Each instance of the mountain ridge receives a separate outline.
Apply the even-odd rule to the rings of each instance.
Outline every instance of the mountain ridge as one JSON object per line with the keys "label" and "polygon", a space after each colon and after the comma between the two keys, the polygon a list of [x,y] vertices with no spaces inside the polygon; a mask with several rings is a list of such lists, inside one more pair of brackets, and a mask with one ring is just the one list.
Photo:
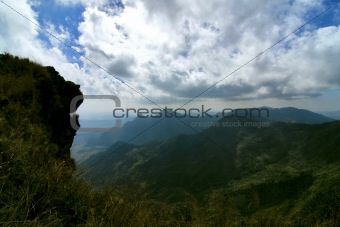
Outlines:
{"label": "mountain ridge", "polygon": [[[340,174],[340,120],[313,125],[278,122],[272,122],[270,127],[260,129],[251,127],[237,128],[209,128],[202,132],[203,136],[211,138],[213,142],[204,140],[201,135],[180,135],[163,142],[157,142],[140,145],[126,144],[122,142],[114,144],[105,152],[92,157],[92,162],[104,155],[103,161],[107,165],[97,165],[89,171],[88,179],[92,180],[99,185],[107,179],[117,185],[124,184],[134,185],[136,191],[146,195],[156,200],[172,202],[183,202],[188,196],[199,203],[206,204],[215,203],[228,197],[227,203],[230,209],[253,220],[276,212],[290,216],[289,220],[293,222],[306,217],[306,209],[310,206],[313,210],[308,211],[322,220],[325,211],[317,205],[322,204],[336,214],[339,207],[338,200],[328,201],[339,196]],[[91,158],[80,165],[86,169],[86,164],[91,164]],[[226,214],[231,220],[235,220],[235,216]],[[220,209],[224,209],[225,205],[221,204]],[[259,201],[250,206],[255,200]],[[325,202],[320,202],[321,197]]]}
{"label": "mountain ridge", "polygon": [[[119,141],[122,141],[138,145],[154,141],[164,141],[178,135],[183,134],[191,135],[202,132],[204,130],[212,126],[216,126],[216,122],[220,120],[221,116],[217,118],[213,117],[197,118],[192,118],[188,117],[179,119],[173,118],[166,118],[163,120],[160,118],[139,118],[137,117],[133,120],[128,122],[120,129],[116,131],[102,134],[94,133],[87,136],[87,143],[83,142],[83,147],[78,150],[74,150],[75,154],[86,157],[78,160],[83,161],[93,153],[101,152],[102,150]],[[253,119],[265,122],[269,122],[282,121],[288,123],[297,123],[318,124],[326,122],[335,121],[332,119],[308,110],[291,107],[278,108],[262,107],[254,107],[252,108],[245,108],[239,109],[248,111],[252,109],[257,110],[268,110],[269,116],[259,115],[254,116]],[[239,117],[227,118],[233,121],[236,119],[243,119],[243,116]],[[74,145],[76,146],[78,137],[76,136]],[[161,123],[157,123],[160,119]],[[96,149],[100,146],[100,150]]]}
{"label": "mountain ridge", "polygon": [[39,226],[196,226],[283,226],[336,226],[340,224],[339,205],[340,198],[339,131],[339,121],[312,125],[281,122],[260,122],[261,128],[255,119],[220,119],[219,123],[195,135],[181,134],[164,141],[152,142],[141,145],[126,144],[122,142],[112,145],[107,156],[97,156],[109,164],[100,168],[94,165],[89,171],[105,171],[114,181],[115,185],[92,185],[75,171],[75,164],[70,157],[70,146],[75,132],[69,124],[75,115],[69,115],[69,102],[73,97],[81,94],[78,86],[71,82],[67,82],[51,67],[44,67],[25,59],[21,59],[8,54],[0,54],[0,224],[6,226],[18,225]]}

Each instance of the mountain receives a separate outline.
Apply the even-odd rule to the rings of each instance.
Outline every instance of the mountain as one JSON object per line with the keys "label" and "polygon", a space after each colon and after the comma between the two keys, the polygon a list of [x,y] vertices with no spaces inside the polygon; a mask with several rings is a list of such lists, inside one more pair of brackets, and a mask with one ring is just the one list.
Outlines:
{"label": "mountain", "polygon": [[292,107],[287,107],[283,108],[268,108],[270,113],[270,118],[269,116],[270,121],[283,122],[293,123],[314,124],[318,124],[333,121],[335,120],[333,119],[325,116],[321,114],[315,113],[311,111],[303,109],[300,109]]}
{"label": "mountain", "polygon": [[192,130],[192,122],[215,121],[217,119],[197,118],[184,117],[176,118],[175,117],[169,118],[155,118],[149,117],[145,118],[137,117],[132,121],[128,122],[120,129],[116,131],[103,133],[96,139],[88,141],[87,146],[109,146],[116,142],[121,141],[128,142],[134,144],[143,144],[152,141],[162,141],[170,138],[177,135],[182,134],[194,134],[209,127],[207,126],[200,127],[194,126]]}
{"label": "mountain", "polygon": [[[323,219],[325,215],[339,214],[339,200],[328,202],[340,195],[340,122],[336,121],[322,124],[311,125],[301,124],[291,124],[276,122],[269,122],[269,126],[260,128],[256,127],[257,122],[250,119],[239,120],[234,118],[228,121],[222,118],[219,122],[221,127],[213,127],[195,135],[181,135],[170,139],[164,142],[155,142],[142,145],[127,144],[120,142],[113,145],[106,151],[93,156],[81,164],[82,169],[89,168],[88,178],[98,184],[109,181],[119,185],[133,185],[143,193],[154,199],[172,202],[179,202],[185,200],[189,197],[205,204],[225,200],[230,210],[251,220],[277,212],[286,215],[291,224],[311,214]],[[223,127],[223,124],[227,125],[231,122],[239,123],[240,127]],[[325,209],[332,210],[329,214]]]}
{"label": "mountain", "polygon": [[[192,118],[188,116],[177,118],[150,118],[152,117],[144,118],[137,117],[132,121],[128,122],[119,130],[111,132],[106,132],[101,134],[97,133],[77,134],[77,135],[74,141],[73,152],[74,156],[78,162],[84,161],[90,156],[103,150],[113,144],[119,141],[127,142],[132,144],[139,145],[154,141],[164,141],[170,138],[181,134],[192,135],[202,131],[214,125],[214,123],[223,116],[218,113],[213,113],[211,119],[208,115],[203,118]],[[242,120],[246,114],[249,118],[251,112],[253,120],[264,121],[296,123],[317,124],[332,121],[334,120],[325,116],[307,110],[290,107],[282,108],[277,108],[262,107],[258,108],[235,109],[233,113],[226,113],[226,116],[233,115]],[[108,124],[113,126],[113,123]]]}
{"label": "mountain", "polygon": [[[88,144],[94,143],[90,141],[95,141],[100,140],[101,133],[95,132],[87,132],[77,131],[76,135],[75,135],[71,149],[71,154],[72,158],[74,158],[76,162],[81,162],[89,157],[89,156],[107,149],[108,145],[100,145],[100,144],[92,146],[88,146]],[[103,113],[101,117],[101,115],[90,116],[97,119],[85,119],[79,118],[79,125],[83,128],[107,128],[114,127],[115,123],[115,118],[109,118],[105,115]],[[122,119],[122,127],[128,122],[133,120],[133,117],[131,117]]]}
{"label": "mountain", "polygon": [[[174,225],[181,222],[181,217],[178,212],[173,212],[173,207],[167,205],[144,200],[136,197],[135,193],[119,188],[113,187],[102,189],[94,188],[80,177],[76,177],[74,160],[70,158],[70,149],[75,132],[70,124],[70,119],[77,120],[76,116],[70,114],[70,101],[76,96],[81,95],[78,85],[64,79],[53,67],[40,65],[29,60],[13,56],[9,54],[0,54],[0,196],[0,226],[160,226],[165,224]],[[80,101],[76,106],[80,105]]]}
{"label": "mountain", "polygon": [[[70,125],[70,119],[77,121],[78,117],[70,114],[70,101],[76,96],[81,95],[78,85],[66,80],[51,66],[42,66],[31,61],[7,54],[0,54],[0,226],[219,226],[340,226],[339,203],[340,199],[339,130],[339,121],[315,125],[308,125],[284,123],[260,122],[250,119],[220,119],[214,126],[203,131],[197,135],[179,135],[166,140],[137,145],[119,142],[112,145],[110,153],[100,153],[88,160],[86,168],[98,177],[92,181],[99,183],[103,181],[106,174],[117,184],[113,185],[93,185],[83,179],[75,169],[81,170],[70,157],[70,149],[75,132]],[[87,135],[79,141],[83,143]]]}
{"label": "mountain", "polygon": [[[176,118],[175,117],[169,118],[154,118],[150,117],[144,118],[137,117],[132,121],[127,123],[120,129],[116,131],[103,133],[100,136],[88,141],[87,146],[109,146],[118,141],[122,141],[138,145],[153,141],[163,141],[177,135],[184,134],[191,135],[202,131],[212,126],[214,122],[222,116],[220,116],[216,119],[214,114],[211,118],[206,116],[203,118],[193,118],[189,116]],[[253,110],[261,110],[261,114],[259,116],[258,111],[253,111],[253,119],[263,121],[295,123],[316,124],[333,121],[334,119],[329,118],[322,115],[307,110],[290,107],[282,108],[252,108],[240,109],[245,110],[249,113]],[[262,111],[267,109],[268,115],[266,115],[266,111]],[[242,119],[241,114],[238,118]]]}
{"label": "mountain", "polygon": [[[99,133],[91,132],[77,132],[75,137],[74,138],[73,143],[71,149],[71,156],[77,163],[81,162],[85,160],[90,156],[99,152],[107,150],[107,146],[94,146],[88,147],[87,145],[88,141],[93,140],[98,138],[100,134]],[[94,126],[97,127],[97,124]]]}
{"label": "mountain", "polygon": [[[188,183],[184,173],[194,171],[193,178],[202,180],[203,176],[207,175],[206,179],[210,181],[200,185],[210,186],[203,190],[194,184],[186,189],[201,191],[207,190],[210,187],[214,187],[229,179],[233,179],[241,176],[243,171],[236,164],[239,160],[240,148],[250,146],[255,148],[248,151],[253,153],[258,152],[260,156],[263,155],[268,163],[285,158],[291,149],[297,149],[297,143],[301,149],[302,144],[310,149],[309,144],[316,144],[310,139],[305,139],[311,136],[317,137],[319,133],[314,133],[313,131],[333,130],[333,139],[340,135],[337,129],[339,122],[330,123],[321,125],[313,125],[278,123],[270,122],[267,127],[257,128],[258,122],[249,119],[241,121],[235,118],[231,121],[222,119],[217,123],[220,123],[220,127],[213,127],[195,135],[181,135],[170,139],[164,142],[152,142],[141,146],[119,142],[112,145],[109,149],[102,153],[93,156],[88,160],[82,163],[81,167],[88,167],[98,160],[103,159],[91,172],[94,179],[99,180],[109,177],[116,181],[127,181],[128,177],[136,173],[142,175],[141,179],[147,179],[152,176],[152,183],[158,179],[165,178],[160,182],[165,182],[171,179],[176,179],[175,184],[180,186],[180,178],[184,177],[184,184]],[[338,148],[328,151],[321,146],[317,151],[317,153],[313,153],[315,149],[303,150],[303,156],[318,159],[325,159],[328,155],[337,156]],[[236,127],[226,127],[230,122],[241,123]],[[207,174],[211,171],[214,178]],[[322,154],[320,150],[325,150],[326,154]],[[335,147],[333,140],[331,146]],[[245,155],[251,155],[246,152]],[[331,157],[328,161],[332,161]]]}
{"label": "mountain", "polygon": [[[116,131],[100,133],[96,132],[78,132],[74,140],[72,148],[72,155],[78,163],[82,162],[92,155],[107,149],[111,145],[119,141],[123,141],[135,144],[142,144],[153,141],[163,141],[180,134],[194,134],[208,128],[217,119],[180,117],[176,119],[175,117],[171,118],[151,118],[153,117],[143,118],[137,117],[132,120],[125,122],[122,127]],[[80,122],[82,127],[100,127],[102,123],[108,121],[85,121]],[[101,127],[106,128],[109,126],[114,126],[114,121]],[[206,122],[208,123],[199,125],[196,123],[202,123]]]}
{"label": "mountain", "polygon": [[340,110],[337,110],[337,111],[321,112],[319,113],[330,118],[337,119],[335,120],[340,120]]}

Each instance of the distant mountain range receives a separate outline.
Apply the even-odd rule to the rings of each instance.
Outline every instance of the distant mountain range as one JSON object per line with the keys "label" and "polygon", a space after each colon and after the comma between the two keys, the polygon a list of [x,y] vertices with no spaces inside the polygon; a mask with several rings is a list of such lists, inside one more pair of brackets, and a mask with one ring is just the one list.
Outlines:
{"label": "distant mountain range", "polygon": [[[206,129],[213,125],[222,116],[216,117],[217,114],[212,114],[213,118],[208,117],[200,118],[181,117],[177,119],[175,118],[142,118],[136,117],[135,119],[124,124],[122,128],[116,131],[103,133],[77,133],[72,148],[73,156],[78,162],[86,159],[91,155],[103,150],[113,144],[120,141],[132,144],[139,145],[154,141],[164,141],[180,134],[193,135]],[[325,116],[310,111],[291,107],[281,108],[275,108],[262,107],[258,108],[249,108],[245,110],[255,109],[268,110],[269,118],[266,111],[261,111],[260,119],[257,111],[254,110],[253,119],[260,121],[283,122],[294,123],[317,124],[332,121],[334,120]],[[86,127],[97,127],[102,125],[104,127],[112,127],[115,122],[101,121],[98,120],[94,121],[84,121],[83,126]],[[244,111],[240,111],[240,119],[243,119]]]}
{"label": "distant mountain range", "polygon": [[[308,209],[319,219],[325,218],[325,208],[329,211],[326,215],[337,215],[340,187],[340,122],[309,111],[292,108],[270,109],[271,119],[263,121],[247,118],[223,118],[216,122],[215,126],[205,129],[198,134],[190,135],[182,134],[163,141],[155,141],[140,145],[118,142],[114,144],[105,151],[96,154],[79,164],[79,171],[86,171],[86,177],[98,186],[110,182],[116,185],[129,185],[135,189],[135,193],[140,193],[158,201],[165,201],[170,203],[190,200],[203,204],[221,204],[217,209],[227,209],[233,212],[224,214],[231,220],[235,217],[235,213],[255,220],[258,215],[264,217],[268,212],[284,214],[298,223]],[[304,123],[294,123],[299,121]]]}
{"label": "distant mountain range", "polygon": [[[248,192],[253,187],[263,190],[263,187],[273,187],[281,193],[286,193],[287,199],[290,193],[300,199],[299,190],[308,190],[308,188],[316,187],[314,184],[322,179],[317,173],[323,165],[339,166],[340,158],[340,122],[333,122],[316,125],[296,124],[269,122],[270,126],[261,128],[253,127],[245,127],[245,123],[257,122],[251,119],[233,119],[232,122],[240,122],[242,126],[238,127],[212,127],[196,135],[180,135],[163,142],[153,142],[141,145],[126,144],[122,142],[115,143],[106,151],[93,156],[79,165],[80,169],[85,169],[100,161],[94,168],[90,168],[88,177],[99,185],[108,179],[117,184],[130,184],[142,189],[152,197],[169,201],[180,201],[186,193],[192,194],[201,200],[214,190],[226,189],[235,193],[234,188]],[[277,186],[289,182],[291,192],[281,191],[289,189],[284,187],[280,190]],[[280,200],[263,202],[269,206],[280,204]],[[323,176],[326,186],[335,176]],[[220,124],[231,122],[221,118]],[[340,184],[340,174],[336,179]]]}
{"label": "distant mountain range", "polygon": [[340,110],[335,111],[321,112],[319,113],[321,114],[328,117],[333,119],[340,120]]}
{"label": "distant mountain range", "polygon": [[195,134],[209,127],[208,125],[204,126],[192,126],[192,122],[197,122],[216,121],[216,118],[191,118],[186,116],[186,117],[159,118],[154,118],[150,117],[144,118],[137,117],[132,121],[128,122],[120,129],[116,131],[102,133],[96,140],[92,140],[88,141],[87,146],[109,146],[116,142],[121,141],[128,142],[134,144],[143,144],[152,141],[163,141],[177,135],[182,134]]}
{"label": "distant mountain range", "polygon": [[[162,168],[167,168],[168,164],[162,164],[162,160],[169,163],[170,157],[175,156],[182,160],[188,160],[187,164],[183,163],[182,167],[174,166],[172,171],[190,166],[190,160],[194,160],[198,167],[190,167],[198,173],[198,169],[204,167],[204,157],[200,163],[195,156],[202,158],[207,155],[216,161],[215,165],[216,169],[221,169],[226,166],[230,167],[232,163],[227,164],[223,162],[219,165],[220,161],[224,159],[234,160],[233,153],[243,136],[250,134],[255,137],[257,133],[263,132],[259,128],[267,128],[265,132],[275,132],[282,133],[277,128],[284,128],[281,130],[298,127],[293,123],[316,124],[334,121],[322,115],[306,110],[289,107],[285,108],[267,108],[269,111],[269,119],[265,116],[261,116],[262,127],[258,120],[247,118],[234,117],[230,118],[222,118],[212,127],[199,130],[200,134],[188,135],[193,134],[190,128],[181,123],[177,119],[169,118],[165,119],[140,138],[137,143],[133,143],[125,144],[131,135],[137,135],[144,130],[145,127],[149,127],[160,119],[138,118],[128,123],[119,131],[108,133],[103,133],[96,142],[102,141],[104,146],[112,142],[116,142],[106,151],[92,157],[81,166],[88,166],[96,160],[106,157],[93,173],[96,179],[101,179],[109,176],[119,180],[126,179],[130,174],[127,167],[126,160],[135,168],[139,164],[152,161],[148,168],[154,168],[159,165]],[[211,151],[212,147],[223,152],[216,155],[210,156],[215,153]],[[160,169],[155,172],[164,174],[166,171]],[[187,118],[184,120],[188,125],[191,119]],[[132,170],[132,172],[148,172],[140,169],[139,171]],[[275,144],[280,145],[278,149],[287,146],[283,144]],[[158,160],[156,159],[169,155],[169,157]],[[114,177],[123,173],[124,176]],[[282,122],[284,123],[278,124],[272,122]],[[233,152],[226,152],[229,148]],[[124,172],[120,171],[123,165]],[[132,161],[137,157],[136,163]],[[136,146],[136,145],[146,144],[143,146]],[[138,156],[131,155],[136,153]],[[278,136],[273,134],[274,138]],[[179,165],[177,161],[175,165]],[[232,173],[231,169],[228,173]],[[227,179],[225,175],[223,178]]]}
{"label": "distant mountain range", "polygon": [[295,108],[293,107],[286,107],[284,108],[269,108],[270,112],[270,121],[281,122],[297,123],[310,124],[318,124],[333,121],[335,120],[331,118],[318,113],[313,112],[308,110]]}
{"label": "distant mountain range", "polygon": [[[180,134],[194,134],[210,127],[210,124],[204,125],[192,125],[201,122],[205,122],[212,123],[219,119],[213,118],[192,118],[188,117],[170,118],[141,118],[137,117],[132,120],[125,123],[122,128],[116,131],[101,133],[91,132],[83,133],[79,132],[76,134],[72,148],[72,156],[79,162],[89,158],[87,157],[103,150],[103,148],[107,148],[111,145],[119,141],[128,142],[132,144],[138,144],[138,145],[153,141],[163,141]],[[108,128],[114,126],[115,121],[83,121],[83,127],[99,127]]]}

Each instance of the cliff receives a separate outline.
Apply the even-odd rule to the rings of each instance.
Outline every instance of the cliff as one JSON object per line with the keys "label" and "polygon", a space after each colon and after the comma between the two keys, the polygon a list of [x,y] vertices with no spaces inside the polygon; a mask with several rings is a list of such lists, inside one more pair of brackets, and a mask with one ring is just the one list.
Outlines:
{"label": "cliff", "polygon": [[126,145],[121,149],[121,144],[117,143],[98,156],[103,162],[88,171],[97,174],[96,179],[106,174],[109,178],[121,179],[118,184],[105,187],[93,187],[81,178],[75,176],[75,163],[70,157],[70,149],[75,132],[70,126],[69,104],[73,97],[81,94],[79,86],[63,79],[53,67],[44,67],[27,59],[21,59],[8,54],[0,54],[0,226],[243,226],[247,225],[256,226],[339,226],[340,220],[339,210],[340,200],[340,151],[340,122],[333,122],[317,125],[274,123],[269,128],[233,128],[213,127],[201,132],[207,138],[212,138],[216,146],[199,135],[182,135],[163,142],[156,142],[143,145]]}
{"label": "cliff", "polygon": [[69,111],[71,98],[81,94],[80,86],[69,81],[65,81],[53,67],[44,67],[27,59],[21,59],[8,54],[0,54],[0,61],[0,177],[1,181],[0,204],[0,220],[35,220],[42,215],[49,209],[59,213],[68,212],[75,213],[74,209],[66,197],[73,194],[59,188],[68,185],[75,168],[74,162],[70,157],[70,149],[76,132],[71,128]]}
{"label": "cliff", "polygon": [[[57,148],[53,156],[68,162],[72,162],[70,159],[70,150],[75,132],[70,125],[70,117],[69,112],[71,99],[77,95],[81,95],[80,86],[69,81],[65,81],[53,67],[44,67],[34,63],[26,59],[20,59],[9,54],[2,54],[0,57],[0,94],[1,124],[1,128],[11,127],[17,129],[19,125],[23,127],[26,122],[32,125],[38,125],[43,128],[45,136],[47,136],[50,143],[54,144]],[[77,108],[81,103],[79,101]]]}

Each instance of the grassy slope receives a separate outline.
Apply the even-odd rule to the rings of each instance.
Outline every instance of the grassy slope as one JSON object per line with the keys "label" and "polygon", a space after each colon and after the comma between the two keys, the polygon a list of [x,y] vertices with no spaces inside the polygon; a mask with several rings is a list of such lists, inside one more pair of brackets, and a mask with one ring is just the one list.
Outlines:
{"label": "grassy slope", "polygon": [[[70,128],[69,119],[69,103],[74,96],[80,94],[79,87],[71,82],[67,82],[51,67],[43,67],[26,59],[22,59],[6,54],[0,54],[0,226],[129,226],[133,225],[140,226],[145,224],[158,225],[164,223],[173,223],[178,221],[160,208],[161,204],[153,204],[144,200],[138,200],[127,188],[110,188],[95,190],[84,180],[74,177],[74,163],[70,156],[69,150],[75,132]],[[171,207],[166,208],[171,211]]]}
{"label": "grassy slope", "polygon": [[[307,130],[307,135],[299,137],[299,125],[289,137],[284,137],[292,129],[274,127],[258,138],[254,137],[251,131],[231,131],[227,134],[216,131],[206,131],[209,135],[216,139],[234,155],[238,155],[245,162],[232,162],[228,170],[215,177],[213,171],[223,166],[223,160],[229,160],[230,156],[223,153],[213,157],[205,150],[212,149],[217,152],[218,148],[203,142],[202,138],[180,136],[165,143],[149,144],[143,147],[135,147],[130,151],[135,160],[126,163],[126,167],[145,168],[142,164],[151,161],[156,155],[164,165],[154,166],[155,170],[162,171],[166,168],[173,168],[175,175],[169,174],[169,178],[159,182],[162,188],[172,182],[182,184],[185,190],[177,188],[175,192],[182,191],[181,201],[171,204],[143,198],[127,187],[109,187],[95,190],[87,182],[74,176],[74,163],[68,152],[75,132],[69,127],[69,100],[80,93],[79,87],[70,82],[64,81],[53,68],[40,66],[29,61],[6,54],[0,56],[0,225],[7,226],[154,226],[226,226],[250,223],[268,225],[297,224],[301,222],[306,225],[320,223],[326,226],[339,223],[339,172],[338,123],[324,125],[309,129],[301,126],[303,130]],[[198,201],[188,190],[204,184],[206,180],[213,180],[215,186],[219,186],[226,173],[230,178],[229,184],[224,187],[218,187],[208,193],[203,203]],[[193,157],[180,163],[181,168],[174,168],[173,162],[167,162],[166,155],[162,157],[160,153],[166,154],[178,150],[169,157],[176,161],[182,156],[181,149]],[[285,143],[296,136],[302,145],[293,147],[285,154]],[[194,176],[198,173],[206,176],[189,182],[184,178],[172,178],[178,173]],[[248,150],[260,150],[258,141],[271,141],[266,144],[266,152],[249,153]],[[146,168],[145,178],[156,182],[160,179],[151,174],[153,170]],[[201,166],[199,159],[221,163],[213,166]],[[202,156],[197,159],[194,151],[202,152]],[[269,135],[283,135],[271,140]],[[127,174],[133,173],[134,168],[129,168]],[[200,167],[197,173],[192,169]],[[145,149],[139,154],[139,149]],[[139,182],[143,185],[148,182]],[[233,171],[241,169],[245,171]],[[196,142],[190,140],[194,138]]]}

